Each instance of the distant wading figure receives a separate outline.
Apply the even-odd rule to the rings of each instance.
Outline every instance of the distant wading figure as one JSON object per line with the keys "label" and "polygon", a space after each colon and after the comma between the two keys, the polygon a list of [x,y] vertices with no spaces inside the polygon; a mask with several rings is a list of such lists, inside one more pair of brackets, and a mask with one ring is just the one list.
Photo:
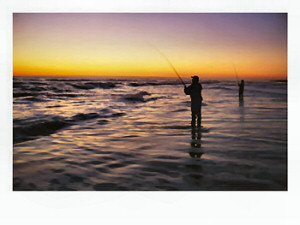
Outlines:
{"label": "distant wading figure", "polygon": [[196,118],[197,116],[197,124],[200,129],[201,125],[201,111],[202,101],[203,99],[201,93],[202,89],[202,85],[199,82],[199,77],[197,76],[193,76],[192,79],[192,84],[189,86],[184,88],[184,91],[186,95],[190,95],[191,99],[191,111],[192,115],[191,126],[194,127],[195,127]]}
{"label": "distant wading figure", "polygon": [[242,81],[239,83],[238,82],[239,90],[239,98],[240,100],[243,99],[244,85],[244,80],[240,80]]}

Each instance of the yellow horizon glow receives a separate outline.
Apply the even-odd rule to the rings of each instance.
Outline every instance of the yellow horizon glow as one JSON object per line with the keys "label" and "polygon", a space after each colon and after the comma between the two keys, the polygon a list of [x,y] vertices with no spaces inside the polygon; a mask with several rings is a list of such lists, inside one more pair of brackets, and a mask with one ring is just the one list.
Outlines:
{"label": "yellow horizon glow", "polygon": [[[138,31],[134,32],[124,29],[110,25],[106,25],[107,29],[112,29],[102,34],[100,30],[95,30],[94,25],[86,29],[82,24],[78,23],[73,24],[69,17],[63,18],[68,21],[67,25],[57,25],[53,23],[54,18],[50,18],[44,19],[43,25],[39,25],[38,17],[24,25],[18,24],[18,20],[14,21],[14,31],[13,54],[13,76],[140,76],[163,77],[174,77],[174,73],[167,63],[147,42],[154,43],[170,60],[182,77],[189,77],[193,75],[198,75],[202,78],[222,79],[235,78],[234,64],[239,78],[248,79],[287,79],[287,47],[284,43],[275,45],[264,40],[263,44],[256,43],[251,40],[237,43],[233,40],[229,40],[223,45],[216,37],[209,33],[203,39],[195,40],[183,34],[181,38],[175,39],[169,38],[158,32],[153,37],[149,34],[145,35]],[[123,31],[115,35],[114,31]]]}

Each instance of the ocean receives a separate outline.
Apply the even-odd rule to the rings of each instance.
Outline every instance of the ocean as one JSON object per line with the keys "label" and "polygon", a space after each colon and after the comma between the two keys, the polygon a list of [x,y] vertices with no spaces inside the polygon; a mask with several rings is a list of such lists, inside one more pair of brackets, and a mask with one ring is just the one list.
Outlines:
{"label": "ocean", "polygon": [[190,97],[184,94],[182,83],[174,79],[132,78],[20,77],[13,77],[13,190],[18,191],[175,191],[227,191],[260,190],[287,190],[287,82],[277,81],[245,81],[244,101],[239,101],[237,83],[233,81],[200,80],[203,88],[202,123],[201,129],[191,129]]}

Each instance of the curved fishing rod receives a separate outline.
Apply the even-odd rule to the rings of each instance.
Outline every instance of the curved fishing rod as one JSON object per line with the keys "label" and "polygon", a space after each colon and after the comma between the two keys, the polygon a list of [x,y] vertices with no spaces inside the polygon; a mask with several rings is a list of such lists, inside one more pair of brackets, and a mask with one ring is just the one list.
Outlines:
{"label": "curved fishing rod", "polygon": [[186,86],[182,79],[171,62],[170,61],[161,51],[154,46],[150,45],[155,49],[156,49],[157,52],[166,60],[173,70],[181,82],[184,86],[185,88]]}
{"label": "curved fishing rod", "polygon": [[239,79],[237,74],[235,65],[233,64],[234,69],[236,77],[237,83],[239,82]]}

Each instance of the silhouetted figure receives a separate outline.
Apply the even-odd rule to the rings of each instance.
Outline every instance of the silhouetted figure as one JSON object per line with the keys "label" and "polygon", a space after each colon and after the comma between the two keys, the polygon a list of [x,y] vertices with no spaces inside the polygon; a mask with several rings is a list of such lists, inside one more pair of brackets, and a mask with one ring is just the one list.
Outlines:
{"label": "silhouetted figure", "polygon": [[190,95],[191,99],[191,111],[192,115],[191,126],[194,127],[195,127],[196,118],[197,116],[197,124],[200,129],[201,125],[201,111],[202,101],[203,99],[201,94],[202,90],[202,86],[199,82],[199,77],[197,76],[193,76],[192,79],[192,84],[189,86],[184,88],[184,91],[186,95]]}
{"label": "silhouetted figure", "polygon": [[240,80],[242,81],[239,83],[238,82],[239,90],[239,99],[242,100],[243,99],[244,85],[244,80]]}

